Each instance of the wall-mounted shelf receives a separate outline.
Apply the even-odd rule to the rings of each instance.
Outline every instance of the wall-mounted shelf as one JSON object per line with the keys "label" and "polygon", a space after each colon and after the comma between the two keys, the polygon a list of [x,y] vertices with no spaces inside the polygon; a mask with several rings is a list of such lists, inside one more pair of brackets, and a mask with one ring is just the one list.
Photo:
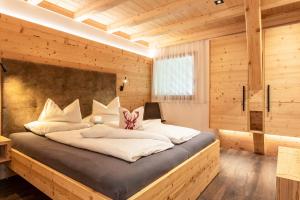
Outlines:
{"label": "wall-mounted shelf", "polygon": [[251,132],[258,133],[263,133],[263,112],[261,111],[250,111],[250,128]]}

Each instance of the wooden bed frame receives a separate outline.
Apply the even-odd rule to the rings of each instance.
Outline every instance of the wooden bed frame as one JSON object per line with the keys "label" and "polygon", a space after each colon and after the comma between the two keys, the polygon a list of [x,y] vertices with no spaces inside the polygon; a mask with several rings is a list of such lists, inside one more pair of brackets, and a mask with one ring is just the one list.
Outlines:
{"label": "wooden bed frame", "polygon": [[[216,141],[167,173],[138,192],[129,198],[131,200],[142,200],[165,199],[196,199],[200,194],[219,172],[220,164],[220,143],[218,139]],[[45,165],[14,149],[11,149],[11,157],[10,168],[15,172],[37,188],[51,198],[57,200],[106,200],[110,198],[80,183]]]}

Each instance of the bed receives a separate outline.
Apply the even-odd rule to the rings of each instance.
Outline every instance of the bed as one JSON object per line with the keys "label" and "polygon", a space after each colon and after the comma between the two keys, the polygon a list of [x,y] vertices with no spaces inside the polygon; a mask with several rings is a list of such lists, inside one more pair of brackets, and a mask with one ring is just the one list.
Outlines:
{"label": "bed", "polygon": [[[178,165],[191,157],[211,144],[215,141],[214,135],[208,133],[204,133],[181,145],[177,145],[173,148],[150,156],[144,157],[135,162],[131,163],[120,159],[66,145],[52,141],[46,138],[29,132],[23,133],[16,133],[9,135],[13,142],[12,147],[16,150],[49,167],[99,192],[112,199],[118,199],[122,200],[128,198]],[[12,168],[16,168],[15,162],[13,159]],[[37,144],[32,146],[32,143]]]}
{"label": "bed", "polygon": [[[134,163],[130,163],[116,158],[69,146],[52,141],[44,137],[28,132],[24,132],[23,124],[33,120],[41,110],[42,104],[50,94],[52,98],[60,100],[60,105],[65,106],[71,99],[80,98],[82,111],[85,116],[91,111],[87,104],[94,98],[106,102],[116,96],[116,79],[115,75],[77,70],[52,66],[6,60],[6,65],[9,66],[8,72],[3,79],[4,96],[3,101],[2,117],[4,126],[2,131],[11,138],[13,143],[12,147],[10,168],[40,190],[53,199],[88,200],[115,199],[196,199],[205,188],[219,172],[219,142],[211,133],[204,133],[180,145],[176,145],[172,149],[142,158]],[[16,84],[16,80],[25,84],[28,90],[15,92],[11,84]],[[81,80],[93,79],[96,84],[82,84]],[[50,81],[42,83],[41,79],[46,75],[48,80],[60,80],[55,83]],[[27,95],[29,89],[37,95]],[[64,92],[67,99],[60,97]],[[94,95],[86,94],[87,90]],[[22,103],[15,104],[20,100],[20,96]],[[70,77],[76,77],[74,82]],[[69,87],[76,88],[75,92]],[[101,92],[95,92],[98,88]],[[48,73],[44,73],[45,68]]]}

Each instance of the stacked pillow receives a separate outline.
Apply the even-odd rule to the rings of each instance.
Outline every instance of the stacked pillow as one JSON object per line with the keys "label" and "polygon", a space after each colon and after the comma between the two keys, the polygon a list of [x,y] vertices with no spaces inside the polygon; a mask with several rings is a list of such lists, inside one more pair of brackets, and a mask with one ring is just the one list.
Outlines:
{"label": "stacked pillow", "polygon": [[90,127],[90,124],[82,122],[82,118],[80,108],[79,100],[77,99],[62,110],[53,100],[47,99],[43,109],[37,121],[31,122],[24,125],[26,129],[32,132],[40,135],[44,135],[51,132],[62,131],[76,130]]}
{"label": "stacked pillow", "polygon": [[111,101],[107,106],[95,100],[93,100],[92,115],[90,116],[90,120],[92,123],[99,124],[106,123],[114,121],[119,121],[119,112],[120,104],[119,97],[117,97]]}

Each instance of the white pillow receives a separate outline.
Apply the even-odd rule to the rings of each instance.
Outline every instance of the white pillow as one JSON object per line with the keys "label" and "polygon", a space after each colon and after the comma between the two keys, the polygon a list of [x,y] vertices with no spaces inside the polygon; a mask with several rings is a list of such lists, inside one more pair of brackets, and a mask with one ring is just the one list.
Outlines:
{"label": "white pillow", "polygon": [[43,110],[40,115],[38,121],[47,122],[67,122],[80,123],[82,120],[79,101],[78,99],[66,107],[62,111],[61,109],[53,100],[49,99],[48,98],[44,106]]}
{"label": "white pillow", "polygon": [[44,135],[48,133],[60,131],[68,131],[81,129],[88,128],[91,126],[89,123],[78,123],[60,122],[47,122],[35,121],[24,125],[27,130],[31,130],[30,131],[39,135]]}
{"label": "white pillow", "polygon": [[125,129],[130,129],[134,130],[137,129],[141,129],[143,124],[143,121],[144,107],[140,107],[136,109],[131,113],[127,109],[123,108],[120,108],[120,116],[119,127]]}
{"label": "white pillow", "polygon": [[93,100],[93,108],[92,115],[119,115],[119,111],[120,105],[119,97],[117,97],[114,99],[106,106],[103,104],[95,100]]}

